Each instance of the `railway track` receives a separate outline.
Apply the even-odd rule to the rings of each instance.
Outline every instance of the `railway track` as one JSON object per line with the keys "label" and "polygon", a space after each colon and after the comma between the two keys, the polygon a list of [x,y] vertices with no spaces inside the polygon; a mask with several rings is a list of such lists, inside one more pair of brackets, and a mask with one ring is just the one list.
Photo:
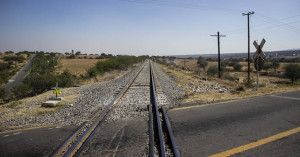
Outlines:
{"label": "railway track", "polygon": [[162,103],[158,98],[157,93],[158,89],[157,88],[156,81],[154,76],[155,74],[153,71],[152,65],[150,62],[150,92],[151,104],[149,107],[149,157],[159,156],[162,157],[170,156],[179,157],[181,156],[178,147],[176,143],[168,116],[166,111],[163,107],[159,108],[161,102]]}
{"label": "railway track", "polygon": [[145,64],[138,70],[138,71],[136,75],[134,76],[132,80],[130,80],[128,84],[118,93],[114,99],[108,106],[104,111],[100,110],[96,112],[89,122],[87,122],[80,126],[73,134],[68,137],[66,141],[57,148],[51,156],[54,157],[71,157],[75,156],[85,142],[92,138],[92,137],[97,126],[101,124],[112,110],[114,107],[120,100],[125,94],[144,68]]}
{"label": "railway track", "polygon": [[[145,153],[148,157],[157,156],[173,156],[177,157],[180,156],[178,149],[176,145],[169,120],[167,115],[165,109],[159,107],[161,103],[157,97],[157,90],[152,64],[153,63],[146,61],[136,74],[122,90],[117,94],[115,98],[108,106],[104,111],[99,110],[99,111],[95,113],[91,120],[83,124],[61,145],[59,147],[51,156],[56,157],[68,157],[86,155],[81,153],[88,144],[95,139],[93,139],[97,127],[99,131],[100,127],[103,122],[111,119],[115,113],[118,113],[123,110],[127,103],[131,108],[129,111],[125,110],[126,114],[131,114],[136,115],[131,111],[133,107],[135,109],[141,107],[143,111],[143,106],[145,106],[146,110],[142,112],[146,115],[148,111],[149,123],[149,152]],[[129,127],[125,127],[120,130],[120,137],[115,138],[119,140],[116,148],[113,149],[118,150],[119,145],[120,145],[125,128]],[[130,103],[133,99],[140,100],[132,107]],[[144,96],[140,97],[132,91],[136,93],[142,92]],[[107,155],[102,155],[100,151],[100,156],[105,156]],[[101,152],[104,149],[99,148]],[[116,156],[116,153],[113,153],[113,156]],[[149,110],[147,111],[147,104]],[[138,97],[140,98],[135,98],[134,96]],[[146,118],[145,123],[146,125]]]}

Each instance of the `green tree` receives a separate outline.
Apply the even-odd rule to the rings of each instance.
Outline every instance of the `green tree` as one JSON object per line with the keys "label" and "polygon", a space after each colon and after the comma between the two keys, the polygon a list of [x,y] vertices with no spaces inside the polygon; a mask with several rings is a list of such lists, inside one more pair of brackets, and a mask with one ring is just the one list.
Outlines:
{"label": "green tree", "polygon": [[300,77],[300,65],[298,64],[288,64],[287,66],[286,64],[285,71],[285,76],[291,80],[292,82],[293,83],[299,79]]}
{"label": "green tree", "polygon": [[200,56],[197,61],[198,67],[203,69],[205,71],[206,66],[207,68],[208,62],[206,60],[205,58],[204,60],[204,58]]}

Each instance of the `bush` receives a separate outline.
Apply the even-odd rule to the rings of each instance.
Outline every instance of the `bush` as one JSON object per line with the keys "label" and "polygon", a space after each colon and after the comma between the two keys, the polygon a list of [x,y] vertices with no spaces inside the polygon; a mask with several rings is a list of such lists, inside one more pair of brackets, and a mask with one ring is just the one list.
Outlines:
{"label": "bush", "polygon": [[244,86],[250,88],[254,87],[254,82],[255,82],[253,78],[250,78],[249,82],[247,77],[245,78],[244,78],[243,82]]}
{"label": "bush", "polygon": [[15,96],[15,97],[20,98],[27,96],[29,96],[32,91],[31,85],[30,87],[28,84],[22,84],[18,86],[13,89],[12,91]]}
{"label": "bush", "polygon": [[20,56],[13,55],[11,56],[5,56],[4,55],[3,60],[7,62],[11,61],[15,61],[22,62],[26,60],[27,59],[23,56],[19,55]]}
{"label": "bush", "polygon": [[97,69],[94,67],[92,68],[90,68],[87,72],[87,76],[90,78],[96,77],[98,72],[97,73]]}
{"label": "bush", "polygon": [[236,61],[233,65],[234,70],[239,71],[241,71],[242,67],[243,66],[239,63],[237,62]]}
{"label": "bush", "polygon": [[6,70],[10,68],[10,64],[6,63],[0,63],[0,71],[2,71]]}
{"label": "bush", "polygon": [[5,89],[1,87],[0,90],[0,99],[4,99],[5,95]]}
{"label": "bush", "polygon": [[237,81],[240,79],[238,77],[230,75],[228,72],[224,74],[223,78],[230,81]]}
{"label": "bush", "polygon": [[61,87],[70,87],[75,85],[76,81],[76,76],[71,74],[70,72],[66,71],[64,71],[64,72],[57,76],[58,84]]}
{"label": "bush", "polygon": [[279,61],[275,60],[273,60],[272,63],[272,67],[276,72],[276,69],[278,69],[280,65]]}
{"label": "bush", "polygon": [[126,70],[129,66],[142,61],[146,58],[144,57],[126,56],[118,56],[114,57],[104,61],[100,61],[95,65],[97,66],[93,67],[87,71],[87,76],[90,77],[94,77],[98,74],[100,74],[100,75],[106,72],[113,70]]}
{"label": "bush", "polygon": [[214,75],[218,74],[218,66],[214,65],[214,66],[209,67],[207,71],[207,74],[210,76],[216,76]]}
{"label": "bush", "polygon": [[271,67],[272,69],[272,63],[268,62],[267,62],[263,65],[262,69],[266,71],[268,71]]}
{"label": "bush", "polygon": [[[209,67],[207,71],[207,74],[210,76],[214,76],[218,74],[218,66],[216,65]],[[221,77],[225,71],[225,66],[222,62],[220,71]]]}
{"label": "bush", "polygon": [[25,78],[24,83],[28,85],[32,88],[32,94],[37,94],[45,91],[49,89],[50,89],[56,85],[57,80],[55,76],[53,74],[49,73],[43,74],[34,73],[29,75]]}
{"label": "bush", "polygon": [[291,80],[292,82],[293,83],[299,79],[300,77],[300,65],[298,64],[288,64],[287,66],[286,64],[285,71],[285,76]]}

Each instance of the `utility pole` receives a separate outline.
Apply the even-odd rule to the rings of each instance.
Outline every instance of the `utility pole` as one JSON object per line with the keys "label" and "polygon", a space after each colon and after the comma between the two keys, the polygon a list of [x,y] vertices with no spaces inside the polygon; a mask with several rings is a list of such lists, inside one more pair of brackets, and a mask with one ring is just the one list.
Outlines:
{"label": "utility pole", "polygon": [[248,26],[248,82],[250,82],[250,15],[254,14],[254,11],[253,11],[246,13],[242,13],[243,16],[247,16]]}
{"label": "utility pole", "polygon": [[218,31],[216,35],[209,35],[212,36],[217,37],[218,41],[218,77],[221,78],[221,71],[220,56],[220,37],[226,37],[226,35],[220,35],[220,34]]}

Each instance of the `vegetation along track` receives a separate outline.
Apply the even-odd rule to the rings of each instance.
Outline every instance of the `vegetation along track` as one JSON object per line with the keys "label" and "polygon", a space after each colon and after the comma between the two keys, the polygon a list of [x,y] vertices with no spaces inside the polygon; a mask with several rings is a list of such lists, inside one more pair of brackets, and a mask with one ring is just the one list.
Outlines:
{"label": "vegetation along track", "polygon": [[[76,131],[54,152],[52,156],[62,156],[66,157],[75,156],[79,156],[84,148],[82,147],[85,145],[94,138],[95,131],[104,121],[111,120],[111,116],[120,110],[129,97],[128,98],[128,94],[132,94],[132,90],[136,90],[137,93],[140,90],[147,90],[145,97],[140,97],[138,103],[142,103],[141,105],[145,104],[149,105],[149,152],[147,153],[150,157],[155,156],[180,156],[179,152],[175,143],[173,135],[170,124],[167,117],[166,112],[163,108],[159,109],[160,104],[162,104],[157,93],[157,89],[154,78],[154,74],[152,66],[152,63],[147,61],[143,65],[137,72],[136,74],[121,91],[104,111],[99,110],[91,119],[91,120],[85,123]],[[119,117],[114,115],[113,117]],[[147,86],[147,88],[143,88]]]}

